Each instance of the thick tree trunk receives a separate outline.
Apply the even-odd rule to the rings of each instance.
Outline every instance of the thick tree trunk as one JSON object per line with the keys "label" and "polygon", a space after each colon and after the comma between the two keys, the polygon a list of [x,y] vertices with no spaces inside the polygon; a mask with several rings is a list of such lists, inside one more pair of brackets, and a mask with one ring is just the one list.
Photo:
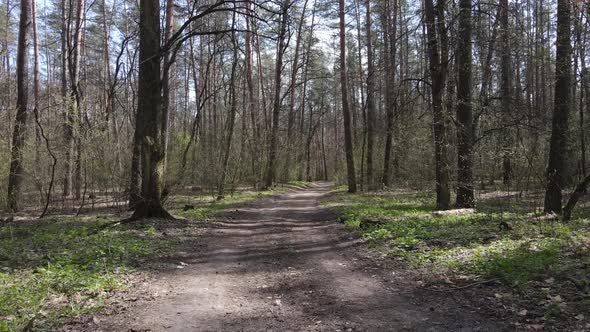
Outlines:
{"label": "thick tree trunk", "polygon": [[159,2],[155,0],[140,0],[139,61],[138,92],[138,106],[136,116],[136,136],[141,147],[141,199],[135,206],[135,210],[132,219],[137,219],[153,217],[171,218],[170,214],[163,208],[161,200],[163,188],[164,164],[164,147],[162,143],[162,133],[161,118],[162,114],[161,93],[161,84],[160,23]]}
{"label": "thick tree trunk", "polygon": [[24,174],[23,159],[23,153],[26,137],[26,129],[28,113],[27,105],[28,101],[28,48],[30,41],[29,37],[32,23],[31,18],[32,0],[21,0],[21,4],[16,65],[17,83],[17,96],[15,126],[13,130],[11,156],[10,170],[8,182],[8,196],[7,194],[8,207],[11,211],[15,212],[19,210],[19,203],[21,187]]}
{"label": "thick tree trunk", "polygon": [[472,208],[474,204],[473,169],[473,133],[472,94],[471,87],[472,75],[471,18],[471,0],[461,0],[459,4],[460,8],[459,19],[459,36],[457,48],[457,70],[458,74],[457,91],[457,97],[458,101],[457,110],[457,146],[458,158],[457,193],[456,208]]}
{"label": "thick tree trunk", "polygon": [[[429,61],[429,68],[431,80],[432,105],[433,113],[433,130],[435,150],[436,195],[437,193],[436,206],[437,210],[446,210],[450,208],[449,164],[448,159],[448,142],[445,110],[444,112],[442,95],[444,90],[445,82],[445,77],[438,49],[439,48],[436,30],[435,13],[432,0],[424,0],[427,32],[427,50]],[[444,1],[438,4],[440,7]]]}
{"label": "thick tree trunk", "polygon": [[345,147],[346,161],[347,167],[348,193],[354,193],[357,191],[356,184],[356,178],[354,160],[354,154],[352,140],[352,134],[350,113],[348,95],[348,83],[346,63],[346,40],[345,17],[345,0],[339,0],[339,28],[340,50],[340,72],[343,118],[344,125]]}
{"label": "thick tree trunk", "polygon": [[[128,205],[130,210],[134,210],[139,202],[141,201],[141,147],[139,133],[136,128],[134,132],[132,147],[131,168],[128,199],[129,201]],[[135,118],[137,119],[137,115]]]}
{"label": "thick tree trunk", "polygon": [[568,147],[567,133],[568,131],[568,114],[570,110],[571,82],[571,54],[572,52],[570,42],[571,38],[570,31],[571,26],[570,11],[570,0],[559,0],[557,14],[557,28],[555,88],[553,117],[548,166],[547,171],[547,184],[545,196],[544,209],[545,213],[554,213],[561,214],[562,210],[562,192],[565,176],[565,159]]}
{"label": "thick tree trunk", "polygon": [[265,189],[271,188],[275,180],[278,144],[279,123],[281,104],[281,93],[283,58],[285,50],[285,39],[288,16],[288,1],[284,0],[281,6],[282,13],[281,16],[280,29],[278,37],[277,54],[275,73],[274,99],[272,117],[272,126],[269,141],[269,151],[268,162],[264,185]]}

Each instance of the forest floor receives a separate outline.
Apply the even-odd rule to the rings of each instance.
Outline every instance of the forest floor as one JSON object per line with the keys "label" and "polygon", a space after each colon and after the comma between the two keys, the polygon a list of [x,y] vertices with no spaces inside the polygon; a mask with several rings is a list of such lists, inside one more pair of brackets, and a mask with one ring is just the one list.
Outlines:
{"label": "forest floor", "polygon": [[190,193],[172,197],[168,204],[174,214],[182,218],[174,221],[148,220],[131,224],[116,224],[121,215],[54,216],[43,221],[31,220],[0,226],[0,314],[0,332],[25,329],[70,331],[473,331],[553,330],[588,331],[589,285],[587,278],[590,268],[590,227],[584,202],[575,221],[567,225],[533,216],[528,207],[497,200],[496,194],[478,197],[478,210],[455,211],[449,214],[432,214],[432,197],[417,191],[402,190],[350,195],[329,183],[297,184],[279,191],[259,193],[238,192],[222,202],[209,202]]}
{"label": "forest floor", "polygon": [[124,300],[105,314],[97,314],[67,326],[62,330],[111,331],[385,331],[492,331],[510,330],[509,324],[466,298],[468,294],[457,291],[451,293],[428,290],[416,283],[411,271],[395,267],[397,263],[367,248],[359,237],[348,231],[338,222],[334,210],[319,203],[331,194],[332,185],[328,183],[317,183],[308,188],[263,198],[225,211],[204,229],[204,234],[185,243],[182,251],[151,263],[158,271],[151,281],[135,291],[140,294],[131,296],[133,303]]}

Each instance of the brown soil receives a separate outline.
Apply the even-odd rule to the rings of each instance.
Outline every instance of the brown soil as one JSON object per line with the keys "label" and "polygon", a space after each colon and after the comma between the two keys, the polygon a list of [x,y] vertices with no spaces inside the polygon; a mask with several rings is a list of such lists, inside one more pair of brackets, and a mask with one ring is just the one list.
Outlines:
{"label": "brown soil", "polygon": [[[497,331],[512,330],[506,322],[464,296],[420,288],[410,271],[390,260],[375,255],[357,238],[336,222],[335,216],[329,209],[321,207],[318,202],[329,193],[330,183],[318,183],[312,187],[262,199],[224,213],[217,221],[210,224],[203,235],[193,240],[186,251],[159,264],[160,270],[147,287],[137,289],[145,294],[132,298],[133,302],[69,326],[64,330],[105,331]],[[160,294],[156,296],[145,296],[146,292]]]}

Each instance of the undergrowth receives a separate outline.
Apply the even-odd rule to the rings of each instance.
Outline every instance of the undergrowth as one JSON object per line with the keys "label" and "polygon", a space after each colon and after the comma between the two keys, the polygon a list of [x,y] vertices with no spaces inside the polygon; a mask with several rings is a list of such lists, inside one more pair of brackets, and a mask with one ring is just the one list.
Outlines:
{"label": "undergrowth", "polygon": [[[402,259],[412,266],[432,276],[437,275],[450,279],[479,281],[484,280],[497,280],[518,292],[536,292],[540,289],[546,292],[570,288],[571,298],[587,310],[590,306],[590,220],[583,205],[575,220],[565,223],[544,218],[533,210],[525,208],[521,205],[512,207],[493,200],[481,200],[476,211],[464,211],[460,213],[434,214],[431,197],[415,192],[388,192],[357,194],[346,194],[339,188],[331,199],[325,204],[337,210],[342,221],[349,229],[359,231],[367,242],[385,253]],[[544,284],[545,280],[556,281],[551,285]],[[539,291],[540,298],[548,295]]]}
{"label": "undergrowth", "polygon": [[98,310],[109,292],[125,287],[130,272],[140,266],[142,258],[164,252],[171,247],[172,242],[158,237],[152,227],[142,227],[109,228],[101,229],[102,225],[111,222],[109,218],[57,216],[47,220],[8,224],[0,227],[0,331],[50,330],[65,319]]}

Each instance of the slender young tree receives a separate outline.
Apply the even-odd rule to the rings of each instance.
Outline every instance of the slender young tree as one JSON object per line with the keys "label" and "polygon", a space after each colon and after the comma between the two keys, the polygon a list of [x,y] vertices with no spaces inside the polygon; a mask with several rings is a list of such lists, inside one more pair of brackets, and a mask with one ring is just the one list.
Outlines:
{"label": "slender young tree", "polygon": [[[171,83],[174,79],[172,72],[173,72],[173,60],[171,56],[171,52],[167,52],[164,57],[164,66],[162,82],[162,108],[160,124],[162,128],[162,145],[165,147],[164,152],[164,168],[166,168],[167,162],[167,151],[169,136],[169,120],[171,109],[170,111],[173,96],[171,92]],[[174,0],[166,0],[165,21],[165,41],[168,42],[172,36],[174,25]]]}
{"label": "slender young tree", "polygon": [[19,28],[17,52],[16,66],[17,80],[17,96],[15,126],[13,130],[11,156],[10,170],[8,182],[8,193],[7,197],[9,209],[14,212],[19,211],[19,204],[20,194],[24,172],[23,161],[28,112],[28,51],[30,40],[30,35],[32,23],[31,18],[32,0],[21,0]]}
{"label": "slender young tree", "polygon": [[367,89],[367,152],[366,160],[367,166],[366,173],[367,188],[371,191],[373,180],[373,162],[375,135],[375,116],[376,111],[375,102],[375,75],[373,54],[372,33],[371,4],[371,0],[365,0],[366,14],[366,29],[367,67],[367,77],[366,79]]}
{"label": "slender young tree", "polygon": [[66,197],[71,194],[72,184],[72,168],[73,164],[72,160],[74,153],[72,116],[70,112],[70,100],[68,90],[68,82],[70,55],[68,44],[69,36],[69,2],[66,0],[61,0],[61,54],[61,94],[63,105],[63,142],[65,149],[64,163],[63,196]]}
{"label": "slender young tree", "polygon": [[[509,20],[508,14],[509,10],[508,4],[508,0],[500,0],[499,5],[499,16],[501,27],[501,93],[502,115],[505,124],[510,123],[510,112],[513,105],[512,90],[512,67],[511,60]],[[511,186],[512,182],[511,142],[511,129],[505,128],[502,139],[503,179],[503,184],[507,187]]]}
{"label": "slender young tree", "polygon": [[567,135],[568,127],[568,114],[570,110],[571,89],[571,61],[572,57],[571,38],[571,30],[570,5],[571,1],[567,0],[558,0],[557,15],[557,31],[554,104],[550,145],[549,158],[547,170],[547,184],[544,203],[544,212],[551,213],[561,214],[562,210],[562,193],[565,175],[565,161],[568,145]]}
{"label": "slender young tree", "polygon": [[[230,104],[230,111],[229,118],[226,125],[226,139],[222,148],[223,154],[223,162],[221,170],[221,174],[218,185],[218,194],[217,199],[219,200],[224,199],[225,187],[225,183],[228,170],[228,165],[231,153],[232,140],[233,138],[236,119],[238,94],[237,87],[237,69],[239,60],[238,55],[239,46],[238,46],[236,34],[234,30],[231,37],[233,53],[230,80],[230,88],[229,92]],[[233,14],[232,26],[235,26],[235,13]]]}
{"label": "slender young tree", "polygon": [[290,6],[290,0],[283,0],[281,4],[281,16],[277,47],[277,54],[275,70],[275,81],[273,102],[272,123],[272,127],[269,139],[269,152],[267,169],[264,184],[264,188],[268,188],[272,187],[276,173],[277,154],[279,139],[279,121],[281,105],[281,90],[283,66],[283,59],[286,46],[286,33],[288,17],[288,10]]}
{"label": "slender young tree", "polygon": [[[303,32],[305,29],[305,23],[308,1],[310,0],[305,0],[303,6],[301,15],[299,21],[296,40],[291,72],[290,87],[290,94],[287,129],[287,134],[285,142],[286,144],[285,150],[286,158],[283,170],[282,178],[285,183],[289,180],[289,174],[292,166],[291,163],[291,157],[293,146],[292,139],[295,122],[295,117],[296,113],[295,108],[295,102],[297,77],[299,70],[299,61],[302,41]],[[302,94],[306,94],[304,90]]]}
{"label": "slender young tree", "polygon": [[347,169],[348,191],[350,193],[354,193],[357,191],[356,182],[356,178],[354,160],[354,154],[352,140],[352,134],[350,113],[348,95],[348,83],[346,63],[346,43],[345,0],[339,0],[339,28],[340,50],[340,72],[342,105],[344,128],[346,161]]}
{"label": "slender young tree", "polygon": [[384,165],[382,179],[382,185],[387,188],[390,184],[391,157],[393,146],[394,126],[394,122],[396,103],[395,91],[397,44],[397,26],[398,0],[387,0],[383,17],[385,22],[384,26],[384,40],[386,67],[386,135],[384,157]]}

